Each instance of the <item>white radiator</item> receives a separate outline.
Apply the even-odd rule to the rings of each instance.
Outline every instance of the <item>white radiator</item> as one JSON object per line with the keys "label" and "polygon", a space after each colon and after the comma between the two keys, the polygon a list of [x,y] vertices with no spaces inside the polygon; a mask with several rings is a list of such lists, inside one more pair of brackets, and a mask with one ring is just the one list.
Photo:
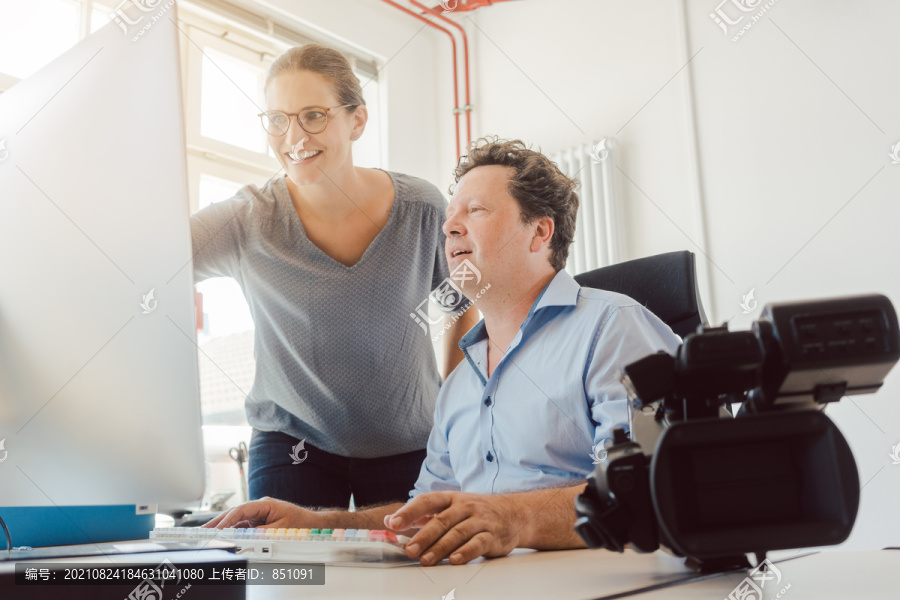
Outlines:
{"label": "white radiator", "polygon": [[580,201],[574,242],[570,249],[566,270],[573,275],[619,262],[621,258],[619,232],[617,192],[615,182],[615,158],[616,144],[612,138],[605,138],[593,144],[578,146],[549,155],[564,173],[579,180],[581,184],[579,194]]}

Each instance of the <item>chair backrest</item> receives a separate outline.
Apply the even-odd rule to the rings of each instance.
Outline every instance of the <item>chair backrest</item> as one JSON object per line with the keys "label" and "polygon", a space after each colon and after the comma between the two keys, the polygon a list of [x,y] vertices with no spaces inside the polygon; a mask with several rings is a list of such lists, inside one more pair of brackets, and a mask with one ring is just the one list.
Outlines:
{"label": "chair backrest", "polygon": [[580,274],[573,277],[581,286],[611,291],[627,295],[639,302],[668,325],[682,338],[695,331],[700,324],[707,324],[698,291],[695,267],[695,255],[688,251],[677,251],[623,262]]}

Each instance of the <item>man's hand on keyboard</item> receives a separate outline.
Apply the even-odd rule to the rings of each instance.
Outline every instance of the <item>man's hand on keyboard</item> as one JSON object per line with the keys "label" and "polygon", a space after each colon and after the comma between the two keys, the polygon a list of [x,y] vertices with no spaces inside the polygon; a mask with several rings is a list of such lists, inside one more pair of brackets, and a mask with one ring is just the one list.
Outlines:
{"label": "man's hand on keyboard", "polygon": [[524,513],[518,509],[512,496],[471,494],[458,492],[432,492],[420,494],[394,513],[385,517],[384,522],[388,528],[399,530],[415,527],[422,527],[406,545],[407,556],[414,558],[420,557],[420,562],[425,566],[436,564],[449,555],[451,564],[463,564],[480,556],[495,557],[504,556],[519,545],[521,531],[524,525]]}
{"label": "man's hand on keyboard", "polygon": [[251,528],[260,527],[295,528],[314,527],[318,526],[318,513],[281,500],[265,497],[258,500],[247,502],[231,509],[215,518],[202,526],[208,528]]}

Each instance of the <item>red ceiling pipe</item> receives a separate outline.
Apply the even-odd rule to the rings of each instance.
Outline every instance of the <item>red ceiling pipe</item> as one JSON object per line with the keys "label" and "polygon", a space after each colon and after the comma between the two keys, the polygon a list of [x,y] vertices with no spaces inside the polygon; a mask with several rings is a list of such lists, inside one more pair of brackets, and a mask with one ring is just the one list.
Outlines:
{"label": "red ceiling pipe", "polygon": [[467,150],[472,143],[471,130],[471,112],[472,108],[470,96],[469,57],[467,38],[464,28],[454,21],[447,18],[443,15],[442,11],[435,8],[428,8],[416,0],[408,0],[415,6],[432,14],[441,20],[453,26],[461,32],[463,44],[465,83],[465,104],[463,108],[466,117],[467,137]]}
{"label": "red ceiling pipe", "polygon": [[381,0],[384,2],[410,15],[419,20],[424,22],[430,26],[446,33],[450,38],[452,46],[453,60],[453,78],[454,98],[453,102],[455,122],[456,144],[456,153],[457,157],[461,156],[460,146],[458,94],[457,54],[455,38],[449,30],[440,26],[391,0]]}
{"label": "red ceiling pipe", "polygon": [[[443,4],[447,4],[447,11],[452,12],[457,11],[462,12],[466,12],[501,2],[508,1],[510,0],[449,0]],[[444,5],[439,5],[433,8],[434,10],[439,9],[444,10]]]}

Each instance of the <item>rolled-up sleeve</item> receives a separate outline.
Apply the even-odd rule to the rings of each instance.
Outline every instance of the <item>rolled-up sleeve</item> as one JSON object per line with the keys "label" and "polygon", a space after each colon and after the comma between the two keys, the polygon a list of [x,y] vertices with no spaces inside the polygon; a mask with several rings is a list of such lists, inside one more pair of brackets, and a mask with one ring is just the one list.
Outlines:
{"label": "rolled-up sleeve", "polygon": [[239,271],[240,255],[240,222],[238,218],[241,212],[246,210],[250,202],[249,198],[237,196],[231,199],[214,203],[193,214],[190,218],[192,242],[194,281],[199,282],[212,277],[236,277]]}
{"label": "rolled-up sleeve", "polygon": [[672,354],[676,351],[682,339],[649,310],[639,305],[617,307],[598,328],[592,350],[585,366],[584,384],[586,396],[589,400],[591,417],[595,424],[594,444],[600,444],[612,438],[612,430],[616,427],[627,427],[627,393],[620,379],[625,366],[646,356],[662,350]]}

